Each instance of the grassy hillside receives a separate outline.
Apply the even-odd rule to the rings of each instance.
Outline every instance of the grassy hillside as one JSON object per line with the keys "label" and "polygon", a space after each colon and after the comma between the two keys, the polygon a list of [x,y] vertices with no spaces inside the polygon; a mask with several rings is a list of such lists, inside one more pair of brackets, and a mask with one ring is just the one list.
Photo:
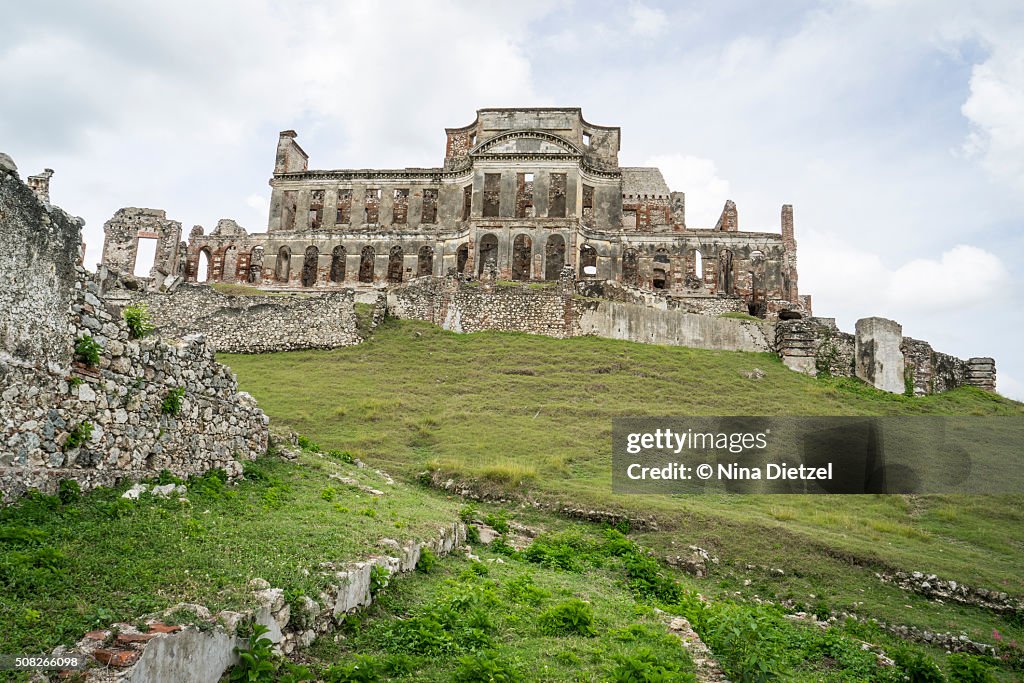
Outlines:
{"label": "grassy hillside", "polygon": [[[659,552],[671,553],[695,543],[723,560],[704,590],[790,600],[816,610],[842,611],[939,631],[963,631],[978,641],[993,642],[993,630],[1024,641],[1021,625],[979,609],[929,601],[878,581],[874,572],[888,568],[925,571],[972,585],[1024,595],[1024,496],[618,496],[611,494],[609,461],[612,417],[630,415],[874,415],[963,414],[1024,416],[1024,405],[970,388],[919,398],[884,394],[853,380],[810,378],[788,370],[772,355],[662,347],[595,338],[560,340],[506,333],[455,335],[423,323],[388,321],[363,345],[347,349],[244,356],[220,355],[278,425],[286,425],[330,448],[343,448],[409,477],[430,468],[536,500],[620,510],[657,518],[660,529],[633,536]],[[767,373],[762,380],[744,376],[755,367]]]}

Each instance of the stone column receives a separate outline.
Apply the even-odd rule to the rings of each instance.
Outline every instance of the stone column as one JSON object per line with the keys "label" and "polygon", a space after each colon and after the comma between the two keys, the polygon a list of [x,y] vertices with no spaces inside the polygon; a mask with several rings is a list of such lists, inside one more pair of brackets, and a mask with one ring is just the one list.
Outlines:
{"label": "stone column", "polygon": [[905,392],[905,360],[901,349],[902,339],[902,327],[894,321],[877,317],[858,320],[856,324],[855,351],[855,368],[856,376],[875,387],[884,391],[900,394]]}

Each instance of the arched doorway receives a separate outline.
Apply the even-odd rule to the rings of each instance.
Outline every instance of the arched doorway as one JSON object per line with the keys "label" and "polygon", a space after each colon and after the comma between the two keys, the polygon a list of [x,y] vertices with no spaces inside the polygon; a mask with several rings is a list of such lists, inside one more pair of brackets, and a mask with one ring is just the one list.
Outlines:
{"label": "arched doorway", "polygon": [[718,293],[723,294],[732,295],[734,292],[733,253],[729,250],[725,249],[720,252],[719,256],[718,279]]}
{"label": "arched doorway", "polygon": [[264,256],[264,247],[260,246],[256,246],[252,250],[250,255],[249,270],[247,279],[249,283],[256,283],[262,280],[262,275]]}
{"label": "arched doorway", "polygon": [[360,257],[360,264],[358,278],[359,282],[366,283],[372,283],[374,278],[374,266],[375,256],[374,249],[368,245],[362,249]]}
{"label": "arched doorway", "polygon": [[200,249],[197,270],[197,282],[208,282],[210,275],[211,257],[208,249],[204,247],[205,248]]}
{"label": "arched doorway", "polygon": [[[581,277],[596,277],[597,252],[593,246],[588,244],[584,244],[580,250],[580,256],[579,273]],[[591,269],[588,273],[588,268]]]}
{"label": "arched doorway", "polygon": [[233,282],[237,280],[238,255],[238,248],[234,245],[229,245],[224,251],[223,255],[221,280],[227,282]]}
{"label": "arched doorway", "polygon": [[279,282],[288,282],[290,275],[290,259],[291,253],[289,247],[283,245],[279,250],[276,261],[275,268],[275,279]]}
{"label": "arched doorway", "polygon": [[418,250],[417,259],[417,277],[431,276],[433,272],[433,265],[434,251],[432,247],[428,246],[423,246]]}
{"label": "arched doorway", "polygon": [[400,283],[403,279],[403,249],[399,246],[395,246],[391,248],[389,255],[387,279],[391,283]]}
{"label": "arched doorway", "polygon": [[458,247],[456,254],[456,269],[459,274],[464,274],[468,259],[469,252],[468,245],[464,243]]}
{"label": "arched doorway", "polygon": [[622,282],[629,284],[634,286],[638,284],[638,262],[639,258],[638,253],[635,249],[628,249],[623,253],[622,260]]}
{"label": "arched doorway", "polygon": [[492,233],[488,233],[481,238],[479,249],[478,275],[482,275],[486,264],[489,260],[493,260],[497,266],[498,248],[498,238]]}
{"label": "arched doorway", "polygon": [[309,246],[305,251],[302,274],[302,286],[307,288],[316,286],[318,274],[318,266],[319,252],[317,246]]}
{"label": "arched doorway", "polygon": [[346,262],[347,254],[344,245],[338,245],[332,251],[332,257],[330,273],[330,281],[333,283],[340,283],[344,282],[346,273]]}
{"label": "arched doorway", "polygon": [[545,280],[558,280],[565,263],[565,240],[561,235],[555,234],[548,237],[545,247]]}
{"label": "arched doorway", "polygon": [[531,275],[532,253],[532,240],[527,234],[523,233],[516,236],[513,244],[512,267],[512,280],[529,280]]}

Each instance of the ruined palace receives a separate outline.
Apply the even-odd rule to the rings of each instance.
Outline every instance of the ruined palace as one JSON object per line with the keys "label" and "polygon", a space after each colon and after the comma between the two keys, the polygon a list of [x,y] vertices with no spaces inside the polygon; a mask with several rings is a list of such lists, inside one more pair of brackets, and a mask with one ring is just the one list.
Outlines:
{"label": "ruined palace", "polygon": [[432,168],[312,170],[294,131],[280,132],[271,182],[272,196],[266,233],[250,234],[232,220],[223,220],[208,234],[197,225],[181,243],[181,225],[150,209],[123,209],[107,225],[103,262],[117,270],[132,273],[139,238],[158,239],[154,273],[196,281],[251,283],[264,288],[331,289],[380,287],[449,273],[511,281],[557,280],[567,267],[581,280],[607,281],[692,299],[691,309],[716,312],[724,308],[772,318],[782,309],[810,313],[810,298],[799,294],[792,206],[781,207],[781,231],[740,231],[736,205],[728,201],[716,226],[687,226],[684,192],[670,190],[658,168],[620,166],[620,128],[587,123],[578,108],[537,108],[533,109],[480,109],[471,125],[447,129],[443,165]]}

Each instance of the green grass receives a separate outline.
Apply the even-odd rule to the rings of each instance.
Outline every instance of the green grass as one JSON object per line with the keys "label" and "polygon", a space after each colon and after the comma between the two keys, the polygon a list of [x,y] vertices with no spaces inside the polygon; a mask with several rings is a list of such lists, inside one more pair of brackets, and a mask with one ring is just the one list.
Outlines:
{"label": "green grass", "polygon": [[[246,584],[253,578],[262,577],[291,596],[317,595],[328,580],[314,571],[319,562],[361,559],[375,551],[380,537],[426,540],[437,537],[439,528],[457,519],[455,504],[400,483],[390,486],[370,470],[356,468],[327,457],[304,452],[297,464],[267,457],[247,466],[248,481],[228,486],[212,475],[189,483],[188,504],[144,495],[135,503],[120,498],[121,490],[99,490],[80,497],[33,496],[0,512],[0,626],[5,652],[42,653],[59,644],[71,645],[87,631],[121,619],[132,623],[144,614],[182,602],[200,603],[214,611],[251,606]],[[386,493],[379,498],[330,478],[331,473],[345,474]]]}
{"label": "green grass", "polygon": [[[346,349],[247,356],[221,355],[274,421],[313,436],[326,447],[355,449],[366,459],[411,476],[430,468],[480,482],[480,488],[511,492],[547,502],[615,509],[657,518],[660,530],[643,534],[642,541],[660,552],[675,553],[692,543],[706,548],[724,560],[713,579],[729,590],[826,606],[898,623],[967,634],[989,643],[994,629],[1024,642],[1024,629],[984,610],[929,602],[879,582],[873,572],[889,567],[930,572],[965,583],[1024,596],[1024,496],[628,496],[611,494],[609,457],[612,417],[650,415],[1024,415],[1023,405],[970,387],[918,398],[880,392],[854,379],[813,379],[786,369],[774,355],[664,347],[596,338],[557,339],[509,333],[450,334],[428,324],[390,320],[364,344]],[[747,564],[783,569],[782,577],[744,570]],[[767,373],[760,381],[742,376],[756,366]]]}

